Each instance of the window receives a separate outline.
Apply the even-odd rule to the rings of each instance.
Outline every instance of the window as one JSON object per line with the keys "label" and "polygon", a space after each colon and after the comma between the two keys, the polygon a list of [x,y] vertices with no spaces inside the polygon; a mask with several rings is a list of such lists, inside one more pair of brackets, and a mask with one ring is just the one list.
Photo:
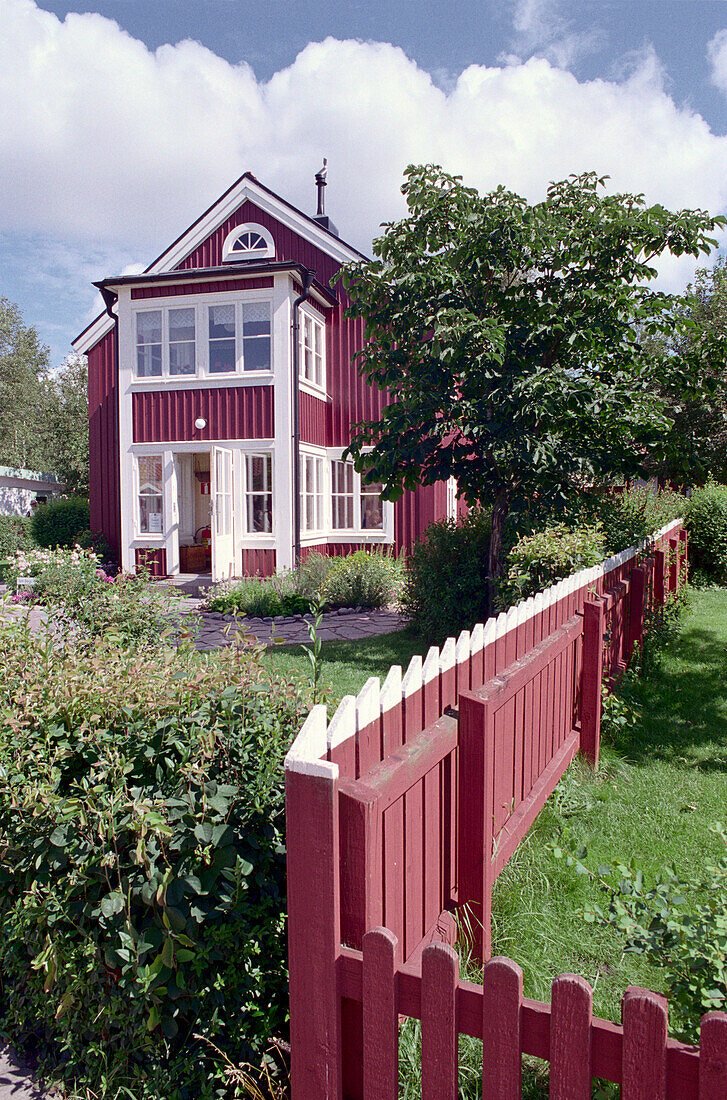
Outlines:
{"label": "window", "polygon": [[325,385],[324,372],[324,326],[322,322],[316,320],[307,313],[303,313],[303,322],[301,326],[300,371],[301,377],[322,389]]}
{"label": "window", "polygon": [[[272,368],[272,308],[270,300],[223,303],[138,311],[135,316],[136,332],[136,378],[197,377],[199,363],[210,377],[242,371],[270,372]],[[200,334],[199,347],[196,340],[198,329]]]}
{"label": "window", "polygon": [[242,303],[243,362],[244,371],[255,370],[271,370],[271,326],[270,305],[269,301],[259,303]]}
{"label": "window", "polygon": [[384,525],[383,516],[383,503],[380,496],[384,486],[380,483],[362,484],[360,499],[361,530],[383,530]]}
{"label": "window", "polygon": [[234,304],[210,306],[208,310],[209,342],[209,373],[227,373],[236,371],[236,339],[235,308]]}
{"label": "window", "polygon": [[350,530],[354,528],[354,471],[352,463],[338,460],[332,460],[332,529],[337,530]]}
{"label": "window", "polygon": [[139,502],[139,531],[143,534],[162,534],[164,529],[163,488],[163,459],[161,455],[138,456]]}
{"label": "window", "polygon": [[257,260],[275,257],[275,244],[272,236],[266,228],[256,223],[248,223],[236,227],[228,235],[223,245],[223,261],[234,261]]}
{"label": "window", "polygon": [[339,459],[331,459],[331,503],[332,507],[331,524],[333,530],[354,532],[385,531],[384,504],[380,496],[383,487],[380,483],[364,484],[354,469],[352,462],[345,462]]}
{"label": "window", "polygon": [[180,308],[168,310],[169,342],[169,375],[194,375],[196,371],[195,350],[195,308]]}
{"label": "window", "polygon": [[157,377],[162,375],[162,310],[153,310],[136,314],[136,329],[137,351],[136,373],[138,377]]}
{"label": "window", "polygon": [[304,531],[318,531],[323,529],[323,458],[309,455],[302,455],[301,470],[301,526]]}
{"label": "window", "polygon": [[246,529],[249,534],[260,533],[271,533],[273,521],[272,492],[272,455],[259,455],[251,454],[245,456],[245,505]]}

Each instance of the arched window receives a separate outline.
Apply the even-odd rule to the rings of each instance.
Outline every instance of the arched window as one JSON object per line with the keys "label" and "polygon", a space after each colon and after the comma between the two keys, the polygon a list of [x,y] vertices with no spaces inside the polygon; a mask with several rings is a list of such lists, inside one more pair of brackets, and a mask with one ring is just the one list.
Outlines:
{"label": "arched window", "polygon": [[236,227],[228,234],[223,247],[223,261],[234,261],[257,260],[275,257],[275,248],[274,241],[269,231],[262,226],[254,223],[248,223]]}

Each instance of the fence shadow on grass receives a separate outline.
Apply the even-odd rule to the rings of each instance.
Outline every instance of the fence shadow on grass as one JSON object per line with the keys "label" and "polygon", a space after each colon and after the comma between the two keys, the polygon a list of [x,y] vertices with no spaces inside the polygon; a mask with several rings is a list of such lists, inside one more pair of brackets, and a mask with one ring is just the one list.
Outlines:
{"label": "fence shadow on grass", "polygon": [[713,771],[727,771],[727,639],[701,626],[690,626],[669,647],[669,651],[648,676],[633,685],[633,699],[643,710],[637,726],[625,736],[616,738],[613,745],[635,763],[649,759],[661,759],[675,765]]}

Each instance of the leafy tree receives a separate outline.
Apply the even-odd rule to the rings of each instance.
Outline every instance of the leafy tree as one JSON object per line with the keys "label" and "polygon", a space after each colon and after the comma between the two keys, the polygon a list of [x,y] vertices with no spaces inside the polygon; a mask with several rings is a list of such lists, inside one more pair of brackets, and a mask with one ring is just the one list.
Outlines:
{"label": "leafy tree", "polygon": [[59,369],[48,374],[45,385],[46,412],[46,445],[50,466],[71,494],[87,496],[89,487],[89,443],[88,420],[88,369],[85,357],[73,355],[68,357]]}
{"label": "leafy tree", "polygon": [[[671,448],[666,470],[668,477],[680,482],[704,481],[709,475],[721,482],[727,481],[727,261],[720,257],[711,271],[703,268],[697,271],[695,281],[675,304],[673,328],[665,342],[664,394],[669,404],[673,421]],[[686,372],[694,379],[691,387],[684,387],[681,380]],[[672,373],[676,366],[676,385],[672,381]]]}
{"label": "leafy tree", "polygon": [[0,464],[16,467],[33,468],[43,467],[45,461],[44,392],[43,379],[48,367],[48,350],[40,341],[35,328],[24,325],[21,310],[5,297],[0,297]]}
{"label": "leafy tree", "polygon": [[454,476],[467,503],[492,504],[489,572],[491,585],[502,570],[502,525],[512,507],[531,498],[559,498],[575,485],[644,473],[649,458],[660,452],[670,421],[655,379],[655,362],[645,351],[644,340],[668,329],[671,300],[644,285],[657,274],[652,261],[663,253],[700,255],[716,243],[707,235],[726,221],[695,209],[672,213],[660,206],[647,206],[642,195],[606,194],[605,181],[591,172],[549,185],[545,200],[534,205],[503,187],[484,197],[436,166],[408,167],[403,188],[409,215],[387,226],[374,244],[374,259],[345,266],[340,277],[351,298],[350,315],[365,318],[368,343],[358,356],[359,371],[370,382],[394,395],[378,421],[359,423],[349,450],[367,480],[385,482],[388,499],[396,499],[404,490]]}

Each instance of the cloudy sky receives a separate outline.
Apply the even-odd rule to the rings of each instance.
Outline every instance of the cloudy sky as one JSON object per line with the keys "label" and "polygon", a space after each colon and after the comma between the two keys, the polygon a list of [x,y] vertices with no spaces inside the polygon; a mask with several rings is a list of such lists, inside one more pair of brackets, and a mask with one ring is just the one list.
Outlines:
{"label": "cloudy sky", "polygon": [[[313,175],[325,154],[329,159],[328,210],[346,239],[366,252],[380,222],[401,214],[401,171],[409,162],[438,162],[483,191],[503,184],[537,201],[549,180],[591,169],[610,176],[615,189],[645,192],[650,201],[727,212],[727,0],[365,0],[305,0],[84,0],[72,6],[52,0],[0,0],[0,294],[18,303],[59,362],[98,306],[91,280],[143,267],[246,169],[301,208],[314,212]],[[693,274],[690,261],[665,265],[661,285],[679,290]]]}

